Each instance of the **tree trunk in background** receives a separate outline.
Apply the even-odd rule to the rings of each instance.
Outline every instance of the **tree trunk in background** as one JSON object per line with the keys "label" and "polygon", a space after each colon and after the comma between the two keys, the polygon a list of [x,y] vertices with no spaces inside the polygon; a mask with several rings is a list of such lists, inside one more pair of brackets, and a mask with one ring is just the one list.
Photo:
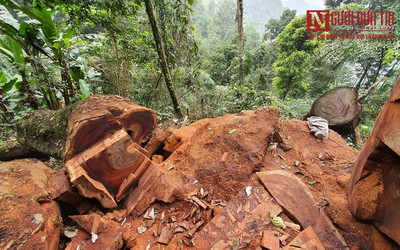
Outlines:
{"label": "tree trunk in background", "polygon": [[152,4],[150,0],[145,0],[146,11],[151,25],[153,35],[155,40],[157,52],[160,60],[161,67],[165,80],[167,87],[173,103],[174,109],[178,117],[180,118],[182,117],[182,113],[174,90],[173,85],[170,74],[162,40],[159,32]]}
{"label": "tree trunk in background", "polygon": [[244,79],[243,60],[244,43],[243,38],[243,0],[237,0],[237,13],[236,20],[237,18],[238,36],[238,72],[240,86],[244,84]]}
{"label": "tree trunk in background", "polygon": [[361,117],[362,106],[358,101],[358,93],[357,89],[348,87],[339,87],[329,91],[325,93],[316,100],[313,104],[309,114],[311,116],[317,116],[321,117],[325,119],[329,122],[329,127],[337,132],[342,135],[348,135],[354,133],[354,129],[356,128],[360,121]]}

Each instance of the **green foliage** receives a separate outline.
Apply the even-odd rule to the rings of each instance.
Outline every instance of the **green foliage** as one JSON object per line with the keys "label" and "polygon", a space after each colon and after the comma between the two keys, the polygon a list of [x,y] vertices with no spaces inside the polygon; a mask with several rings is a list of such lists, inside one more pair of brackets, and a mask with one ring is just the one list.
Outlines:
{"label": "green foliage", "polygon": [[258,90],[256,86],[249,84],[244,85],[239,85],[234,87],[229,90],[229,101],[227,102],[228,106],[228,110],[231,112],[239,112],[242,110],[250,110],[269,105],[273,104],[272,103],[269,92],[262,90]]}
{"label": "green foliage", "polygon": [[289,94],[294,97],[300,97],[304,95],[308,85],[306,78],[310,75],[311,57],[312,53],[320,46],[320,42],[313,40],[307,40],[306,25],[306,20],[305,16],[300,16],[300,17],[293,19],[278,36],[277,40],[279,51],[278,57],[274,64],[276,76],[274,79],[274,84],[281,98],[284,100]]}
{"label": "green foliage", "polygon": [[271,40],[272,40],[278,37],[278,36],[291,21],[296,15],[296,10],[294,10],[286,9],[282,14],[279,20],[277,19],[270,19],[266,25],[265,26],[266,31],[265,38]]}

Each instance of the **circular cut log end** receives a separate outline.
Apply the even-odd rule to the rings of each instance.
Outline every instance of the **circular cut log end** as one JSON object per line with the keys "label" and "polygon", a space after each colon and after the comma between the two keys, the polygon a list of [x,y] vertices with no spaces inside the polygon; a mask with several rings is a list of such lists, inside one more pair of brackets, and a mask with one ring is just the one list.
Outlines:
{"label": "circular cut log end", "polygon": [[69,137],[66,144],[65,155],[65,159],[67,160],[78,154],[83,152],[90,147],[100,142],[117,131],[123,128],[127,131],[133,141],[139,144],[147,135],[151,131],[156,127],[156,114],[153,110],[139,106],[126,99],[119,96],[113,96],[95,95],[90,97],[72,112],[69,124]]}
{"label": "circular cut log end", "polygon": [[355,120],[359,120],[361,113],[362,109],[361,105],[357,102],[358,94],[357,89],[349,87],[340,87],[331,90],[327,92],[317,99],[314,103],[310,111],[310,115],[322,117],[328,121],[330,126],[345,126],[349,124],[353,124]]}
{"label": "circular cut log end", "polygon": [[156,115],[154,111],[146,108],[135,108],[122,114],[118,119],[130,136],[133,141],[139,144],[141,144],[148,134],[154,130],[156,126]]}

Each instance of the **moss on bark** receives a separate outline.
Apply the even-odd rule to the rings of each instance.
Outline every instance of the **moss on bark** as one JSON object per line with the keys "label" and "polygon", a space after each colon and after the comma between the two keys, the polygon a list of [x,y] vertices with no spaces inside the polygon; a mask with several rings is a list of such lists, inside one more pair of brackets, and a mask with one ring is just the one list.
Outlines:
{"label": "moss on bark", "polygon": [[59,159],[63,159],[64,150],[68,132],[68,124],[70,113],[81,103],[79,102],[56,111],[50,110],[39,110],[32,113],[20,120],[17,124],[17,139],[19,143],[33,150]]}

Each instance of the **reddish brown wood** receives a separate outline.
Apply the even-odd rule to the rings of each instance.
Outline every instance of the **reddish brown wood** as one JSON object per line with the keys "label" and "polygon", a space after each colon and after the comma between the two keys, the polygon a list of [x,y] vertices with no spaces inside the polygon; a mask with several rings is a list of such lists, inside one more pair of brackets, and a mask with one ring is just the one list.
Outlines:
{"label": "reddish brown wood", "polygon": [[315,232],[327,249],[344,249],[348,247],[342,236],[334,226],[323,210],[316,206],[317,203],[308,189],[297,177],[290,173],[282,170],[275,170],[277,171],[260,172],[256,173],[268,191],[273,197],[284,209],[287,214],[294,220],[298,222],[304,228],[310,226],[312,226]]}
{"label": "reddish brown wood", "polygon": [[135,104],[128,100],[118,96],[95,95],[90,97],[73,111],[70,117],[69,126],[69,136],[67,142],[65,159],[68,160],[75,155],[81,153],[90,147],[116,131],[124,128],[131,137],[134,142],[140,144],[142,139],[147,136],[148,133],[156,127],[156,116],[154,111]]}
{"label": "reddish brown wood", "polygon": [[160,235],[157,240],[158,243],[164,244],[168,245],[171,239],[173,234],[171,230],[170,230],[168,226],[164,226],[161,231]]}
{"label": "reddish brown wood", "polygon": [[267,249],[274,250],[279,250],[280,248],[279,237],[278,237],[274,235],[274,231],[268,230],[264,230],[262,239],[261,246]]}
{"label": "reddish brown wood", "polygon": [[[86,234],[82,232],[73,238],[72,242],[68,245],[67,249],[77,249],[78,246],[85,249],[121,249],[123,244],[122,238],[124,230],[118,223],[112,220],[105,218],[99,216],[101,215],[93,214],[88,215],[70,216],[70,218],[76,222],[86,233]],[[95,234],[98,236],[94,243],[92,240],[92,235]]]}
{"label": "reddish brown wood", "polygon": [[[241,243],[245,241],[247,242],[259,235],[266,226],[270,224],[269,213],[280,214],[282,211],[281,207],[277,204],[261,185],[257,183],[253,183],[251,193],[248,198],[243,188],[236,197],[231,200],[223,210],[217,215],[203,228],[197,233],[195,235],[193,239],[197,248],[200,249],[210,249],[214,246],[217,250],[221,243],[231,241],[236,238],[241,238]],[[249,207],[249,211],[248,213],[244,207]]]}
{"label": "reddish brown wood", "polygon": [[131,192],[127,198],[125,204],[126,209],[127,207],[127,213],[130,214],[136,207],[141,201],[143,201],[149,190],[153,187],[155,187],[155,183],[162,174],[163,174],[161,170],[156,165],[152,164],[150,164],[146,169],[142,175],[138,182],[138,186]]}
{"label": "reddish brown wood", "polygon": [[164,141],[166,140],[166,134],[163,130],[159,129],[156,129],[153,133],[153,135],[150,140],[145,147],[145,148],[148,152],[147,156],[150,158],[164,145]]}
{"label": "reddish brown wood", "polygon": [[48,181],[50,197],[55,200],[65,202],[74,206],[78,211],[81,214],[85,212],[89,209],[89,204],[88,200],[83,197],[79,194],[75,188],[73,188],[66,175],[64,170],[60,170],[51,174]]}
{"label": "reddish brown wood", "polygon": [[287,246],[282,249],[285,250],[301,250],[299,249],[306,250],[310,249],[319,250],[325,250],[325,249],[319,238],[317,236],[312,228],[313,227],[308,227],[299,234],[287,245]]}
{"label": "reddish brown wood", "polygon": [[105,208],[116,208],[119,200],[123,199],[130,186],[135,184],[151,161],[145,156],[149,153],[139,145],[142,141],[156,126],[156,117],[154,111],[137,105],[121,97],[115,96],[92,96],[72,112],[69,124],[69,137],[67,141],[65,159],[65,165],[71,181],[85,197],[98,199]]}
{"label": "reddish brown wood", "polygon": [[349,206],[351,211],[357,218],[374,222],[378,229],[400,244],[400,198],[398,195],[400,188],[400,180],[398,177],[400,174],[400,84],[400,77],[393,89],[388,101],[383,107],[378,117],[375,122],[374,127],[368,139],[365,143],[353,168],[349,189]]}

